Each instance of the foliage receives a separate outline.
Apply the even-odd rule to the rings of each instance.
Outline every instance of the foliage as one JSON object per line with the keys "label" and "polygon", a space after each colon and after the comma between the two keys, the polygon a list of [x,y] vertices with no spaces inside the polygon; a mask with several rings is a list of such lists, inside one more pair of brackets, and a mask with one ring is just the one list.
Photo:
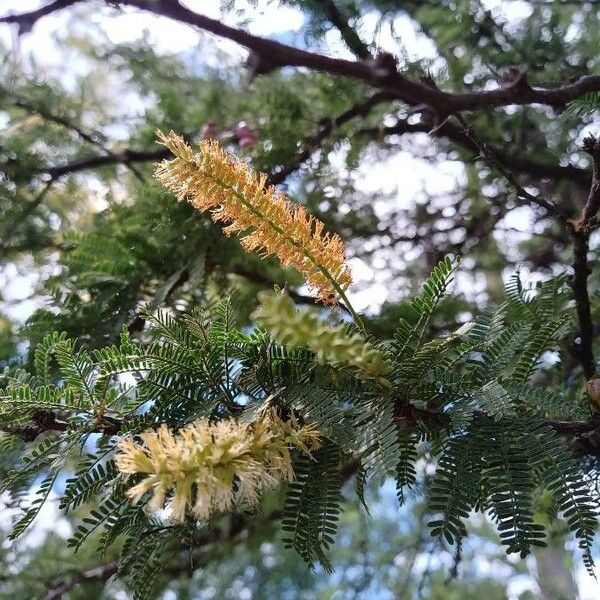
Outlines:
{"label": "foliage", "polygon": [[[544,285],[534,294],[514,294],[515,278],[504,303],[459,332],[427,340],[422,338],[426,323],[456,270],[451,260],[442,262],[423,286],[423,295],[412,303],[414,319],[401,325],[386,357],[393,366],[390,389],[360,378],[343,368],[321,364],[316,354],[275,345],[262,331],[244,332],[231,323],[231,307],[224,302],[212,309],[210,318],[199,313],[175,320],[164,311],[144,316],[155,323],[148,342],[134,342],[124,330],[119,344],[88,353],[63,335],[50,335],[35,351],[35,374],[25,383],[19,372],[7,371],[2,396],[3,421],[15,427],[51,410],[64,427],[35,445],[3,483],[13,494],[27,488],[39,474],[48,473],[23,517],[16,523],[12,537],[22,535],[38,512],[59,472],[72,469],[60,506],[73,509],[98,497],[103,501],[83,519],[69,543],[78,548],[97,530],[103,546],[123,536],[123,571],[127,570],[140,598],[151,591],[145,569],[160,570],[160,557],[178,526],[143,509],[149,498],[132,508],[123,495],[123,482],[110,459],[119,436],[135,434],[162,423],[178,427],[203,415],[216,419],[253,413],[267,405],[290,411],[325,432],[329,441],[310,456],[298,455],[294,468],[296,479],[288,491],[282,525],[289,542],[309,564],[317,559],[328,569],[327,547],[333,542],[339,518],[343,464],[349,462],[368,477],[397,477],[400,491],[414,484],[417,457],[412,440],[426,444],[438,463],[430,492],[431,532],[459,545],[472,510],[486,512],[495,520],[506,550],[526,556],[534,546],[544,544],[544,527],[533,519],[538,497],[549,492],[579,542],[587,568],[593,569],[592,545],[597,517],[597,495],[564,441],[545,418],[564,419],[588,415],[583,399],[567,390],[559,397],[531,384],[531,377],[547,369],[542,355],[555,347],[570,315],[562,312],[538,328],[540,319],[547,319],[548,300],[556,295],[556,285]],[[128,561],[125,549],[138,544],[144,538],[144,560]],[[310,384],[310,395],[299,390]]]}
{"label": "foliage", "polygon": [[[12,527],[4,563],[12,563],[0,593],[24,595],[29,575],[56,589],[67,582],[72,598],[103,594],[97,578],[84,579],[76,569],[110,568],[102,574],[139,598],[153,597],[180,574],[216,580],[217,565],[225,568],[216,588],[232,593],[238,559],[254,560],[264,542],[276,539],[303,559],[281,567],[280,577],[314,581],[362,552],[338,533],[339,524],[377,531],[382,552],[365,552],[364,579],[349,596],[372,593],[366,572],[401,555],[415,561],[435,551],[455,575],[461,558],[476,555],[468,544],[479,524],[492,522],[505,553],[538,556],[557,530],[574,540],[585,567],[593,573],[600,470],[597,415],[581,371],[581,328],[573,291],[571,219],[577,219],[589,193],[590,158],[579,146],[582,130],[593,130],[599,101],[595,91],[555,106],[520,105],[489,107],[448,116],[358,79],[291,67],[279,69],[251,53],[247,65],[204,36],[196,47],[170,53],[153,41],[160,25],[137,39],[114,45],[103,23],[120,17],[116,2],[101,17],[84,3],[63,13],[71,19],[54,41],[61,54],[60,66],[1,48],[0,241],[0,483]],[[598,70],[597,2],[510,2],[511,14],[479,0],[404,1],[376,0],[222,2],[222,21],[255,31],[271,25],[259,13],[284,7],[304,19],[301,29],[269,36],[326,55],[360,58],[359,69],[381,68],[389,49],[399,75],[443,91],[467,93],[523,85],[554,88]],[[176,523],[145,494],[133,505],[126,491],[142,481],[141,472],[122,474],[114,457],[119,444],[152,439],[163,425],[176,437],[196,422],[213,432],[224,422],[248,428],[265,414],[321,432],[322,444],[308,452],[286,441],[293,471],[251,502]],[[172,157],[155,141],[155,129],[180,131],[187,144],[211,137],[202,145],[213,160],[199,177],[200,157],[191,158],[185,184],[169,179],[171,161],[160,168],[169,189],[192,202],[178,202],[152,180],[153,163]],[[424,524],[418,540],[396,536],[369,497],[380,486],[394,488],[404,516]],[[431,568],[429,597],[505,597],[503,586],[445,580],[447,573]],[[42,548],[17,554],[54,504],[73,527],[67,545],[49,535]],[[404,584],[390,577],[389,589],[401,599],[425,593],[408,582],[415,570],[403,563]],[[587,283],[593,323],[600,318],[598,270],[592,268]],[[597,221],[591,221],[585,256],[591,265],[598,259]],[[531,199],[544,199],[567,216],[562,224]],[[232,497],[240,490],[239,472],[232,468],[225,479]],[[29,304],[20,304],[19,286],[31,289]],[[215,219],[243,240],[223,236]],[[360,317],[351,305],[356,296],[366,308]],[[269,251],[270,258],[245,253],[243,248]],[[327,304],[307,295],[306,280]],[[526,79],[513,81],[516,64]],[[597,331],[593,329],[592,349],[598,354]],[[351,266],[357,287],[349,288]],[[188,499],[200,497],[192,484]]]}

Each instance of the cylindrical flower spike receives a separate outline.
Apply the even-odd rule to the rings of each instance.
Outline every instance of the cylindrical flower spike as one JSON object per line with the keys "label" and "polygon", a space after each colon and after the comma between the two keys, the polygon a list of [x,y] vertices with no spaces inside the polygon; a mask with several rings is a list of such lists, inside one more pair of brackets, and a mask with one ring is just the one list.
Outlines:
{"label": "cylindrical flower spike", "polygon": [[233,419],[226,419],[212,423],[205,419],[200,419],[174,433],[164,425],[155,431],[147,431],[140,434],[141,445],[127,437],[119,443],[115,461],[120,472],[127,475],[143,474],[144,478],[128,490],[127,495],[135,504],[148,492],[153,492],[148,507],[153,513],[163,508],[167,495],[171,495],[168,505],[172,522],[183,522],[187,513],[200,520],[207,520],[213,513],[230,511],[235,506],[256,506],[263,492],[275,488],[281,483],[294,480],[290,451],[291,447],[307,453],[319,447],[320,434],[314,427],[307,425],[301,426],[294,418],[284,423],[273,410],[263,411],[253,423],[243,423]]}
{"label": "cylindrical flower spike", "polygon": [[277,256],[284,266],[291,266],[301,272],[309,285],[317,291],[319,299],[327,303],[336,303],[351,283],[350,271],[345,262],[344,246],[340,237],[325,232],[323,223],[306,213],[304,207],[292,203],[272,186],[267,186],[267,175],[253,172],[246,163],[220,147],[216,140],[202,140],[199,145],[200,152],[196,154],[181,137],[172,132],[168,136],[158,131],[159,139],[176,157],[158,164],[155,171],[156,179],[180,200],[187,200],[200,211],[210,210],[213,220],[225,223],[224,234],[240,233],[242,245],[246,251],[258,251],[266,255]]}
{"label": "cylindrical flower spike", "polygon": [[358,335],[349,333],[341,326],[330,326],[308,310],[298,311],[292,301],[287,295],[262,292],[259,295],[260,304],[253,316],[259,325],[266,329],[276,342],[291,347],[305,346],[315,353],[318,360],[324,363],[353,366],[357,369],[359,378],[376,380],[387,388],[391,384],[384,378],[391,372],[391,365],[382,352]]}

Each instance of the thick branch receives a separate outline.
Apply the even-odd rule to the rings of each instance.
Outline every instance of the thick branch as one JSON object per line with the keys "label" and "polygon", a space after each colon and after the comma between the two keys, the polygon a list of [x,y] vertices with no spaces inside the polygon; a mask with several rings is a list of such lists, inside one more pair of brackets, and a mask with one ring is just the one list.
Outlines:
{"label": "thick branch", "polygon": [[600,419],[593,418],[587,421],[550,421],[549,424],[558,434],[565,436],[577,436],[589,433],[600,432]]}
{"label": "thick branch", "polygon": [[[423,425],[439,427],[445,427],[450,423],[448,414],[432,409],[414,407],[400,397],[396,403],[396,411],[395,420],[400,427],[413,427]],[[59,419],[52,411],[38,410],[34,414],[32,423],[17,430],[13,428],[0,427],[0,431],[17,435],[28,442],[34,441],[40,434],[54,432],[63,432],[68,430],[68,422]],[[546,423],[560,435],[566,437],[575,437],[592,433],[600,433],[600,417],[593,417],[586,421],[565,421],[547,420]],[[90,431],[107,435],[116,435],[126,422],[104,416],[101,423],[95,423]]]}
{"label": "thick branch", "polygon": [[593,378],[596,371],[593,350],[593,325],[587,281],[591,271],[587,256],[589,249],[587,235],[573,232],[574,256],[573,266],[574,274],[572,284],[573,293],[575,300],[580,332],[579,336],[580,342],[577,349],[584,373],[587,379]]}
{"label": "thick branch", "polygon": [[542,104],[561,108],[567,103],[590,91],[600,91],[600,75],[582,77],[578,81],[554,88],[532,88],[521,77],[515,84],[494,90],[459,93],[448,93],[421,82],[413,80],[376,62],[338,59],[296,48],[271,40],[259,37],[194,12],[176,2],[157,2],[153,0],[117,0],[118,4],[137,7],[202,29],[235,42],[262,57],[274,69],[287,66],[295,66],[361,80],[371,85],[393,91],[410,104],[425,104],[435,108],[441,115],[461,111],[512,105]]}
{"label": "thick branch", "polygon": [[[386,61],[353,61],[322,55],[254,35],[192,11],[175,0],[162,2],[158,0],[111,0],[110,5],[130,6],[151,12],[201,29],[234,42],[250,51],[255,56],[255,73],[265,73],[283,67],[302,67],[317,71],[359,80],[373,86],[394,92],[397,96],[412,105],[422,104],[434,108],[439,115],[448,115],[457,112],[506,106],[539,104],[560,108],[588,92],[600,91],[600,75],[589,75],[561,86],[551,87],[530,87],[523,74],[513,82],[493,90],[451,93],[443,91],[424,82],[413,80],[396,71],[392,58],[385,54]],[[57,0],[41,10],[0,18],[0,23],[17,23],[22,33],[42,16],[74,4],[77,0]]]}
{"label": "thick branch", "polygon": [[594,330],[588,288],[588,280],[591,270],[588,259],[589,247],[589,238],[596,221],[596,216],[600,206],[600,139],[590,136],[585,139],[583,148],[592,158],[594,167],[592,181],[588,198],[579,218],[568,223],[574,247],[574,256],[573,267],[574,273],[572,286],[578,317],[580,333],[579,356],[586,378],[591,379],[596,375],[596,364],[593,349]]}
{"label": "thick branch", "polygon": [[68,430],[68,422],[59,419],[53,412],[39,410],[34,413],[31,423],[18,427],[10,426],[2,428],[2,431],[21,438],[24,442],[33,442],[38,436],[48,432],[63,432]]}

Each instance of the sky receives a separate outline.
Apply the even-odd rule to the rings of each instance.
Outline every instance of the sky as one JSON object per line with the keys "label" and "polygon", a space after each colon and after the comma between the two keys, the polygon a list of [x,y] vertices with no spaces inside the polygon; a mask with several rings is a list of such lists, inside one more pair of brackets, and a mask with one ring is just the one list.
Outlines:
{"label": "sky", "polygon": [[[454,162],[444,162],[433,165],[413,157],[409,151],[400,152],[385,164],[378,166],[366,165],[354,175],[364,191],[380,191],[395,194],[396,206],[407,206],[423,188],[432,193],[450,192],[463,177],[462,167]],[[117,16],[112,12],[101,8],[91,18],[99,25],[110,42],[117,44],[141,37],[145,31],[150,32],[151,42],[156,49],[171,52],[187,52],[198,44],[199,36],[205,35],[187,26],[146,13],[127,9]],[[56,44],[55,37],[71,27],[69,10],[46,17],[37,23],[32,33],[17,40],[9,28],[0,26],[0,43],[15,50],[22,57],[33,56],[40,63],[56,69],[63,69],[66,84],[70,74],[87,67],[83,64],[70,63],[64,70],[64,57]],[[254,34],[287,40],[288,43],[302,43],[301,31],[304,21],[302,13],[294,8],[280,7],[260,1],[258,10],[261,16],[246,24],[246,28]],[[36,306],[36,302],[28,299],[35,285],[36,277],[11,272],[9,267],[9,272],[0,273],[0,285],[7,284],[5,292],[16,301],[7,311],[23,321]],[[360,310],[384,301],[387,291],[386,282],[370,280],[372,273],[359,261],[354,261],[352,265],[355,277],[369,283],[365,290],[352,295],[353,304]],[[395,24],[409,58],[436,58],[435,50],[429,41],[417,33],[408,19],[400,16]],[[501,12],[511,22],[516,23],[526,18],[530,10],[526,3],[519,0],[482,0],[488,9]],[[383,29],[375,36],[376,20],[374,15],[367,15],[363,22],[364,39],[375,38],[379,48],[397,52],[396,42],[387,30]],[[39,0],[1,0],[0,5],[0,16],[13,12],[32,10],[47,3]],[[583,600],[597,600],[600,596],[600,585],[596,583],[582,569],[577,573]],[[219,8],[220,0],[188,0],[184,3],[190,8],[213,18],[221,18]],[[341,42],[337,31],[330,31],[324,41],[328,52],[337,56],[352,58]],[[530,220],[526,211],[515,211],[505,224],[528,235]],[[217,47],[230,56],[232,61],[240,61],[246,53],[230,41],[218,40]],[[416,145],[427,145],[427,136],[413,138]],[[236,18],[230,14],[222,20],[236,26]],[[243,9],[245,2],[237,2]],[[130,100],[135,106],[135,97]],[[222,60],[215,55],[214,60]]]}

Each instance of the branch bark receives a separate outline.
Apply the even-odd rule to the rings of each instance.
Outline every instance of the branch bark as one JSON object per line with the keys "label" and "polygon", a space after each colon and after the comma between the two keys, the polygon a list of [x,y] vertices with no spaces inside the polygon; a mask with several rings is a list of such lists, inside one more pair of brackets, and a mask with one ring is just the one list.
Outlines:
{"label": "branch bark", "polygon": [[[42,434],[56,432],[62,433],[68,431],[69,427],[69,422],[58,417],[53,411],[37,409],[33,413],[30,422],[20,427],[8,426],[0,426],[0,431],[2,431],[21,438],[24,442],[30,442],[34,441]],[[100,433],[106,435],[116,435],[126,423],[125,419],[121,420],[112,417],[104,416],[100,420],[96,421],[89,430],[94,433]]]}
{"label": "branch bark", "polygon": [[588,280],[591,270],[588,259],[590,234],[596,224],[596,216],[600,207],[600,139],[589,136],[584,140],[583,149],[592,157],[593,165],[593,175],[589,194],[585,205],[578,220],[568,220],[568,227],[574,246],[573,276],[572,287],[575,300],[580,332],[579,357],[586,379],[592,379],[596,374],[596,363],[593,349],[594,331],[588,287]]}
{"label": "branch bark", "polygon": [[[414,80],[398,72],[395,66],[393,57],[382,55],[385,60],[364,60],[354,61],[332,57],[294,47],[252,34],[197,13],[180,4],[177,0],[110,0],[110,5],[135,7],[195,27],[232,41],[245,48],[254,55],[255,73],[266,73],[284,67],[303,67],[311,70],[354,79],[394,93],[409,104],[430,106],[440,115],[444,116],[460,112],[509,106],[539,104],[561,109],[568,103],[589,92],[600,91],[600,75],[588,75],[563,85],[532,87],[527,81],[523,73],[507,84],[496,89],[467,92],[445,92],[425,82]],[[36,11],[3,17],[0,22],[17,24],[20,34],[29,31],[35,22],[44,16],[86,0],[58,0]]]}
{"label": "branch bark", "polygon": [[[315,132],[303,140],[300,144],[301,149],[291,163],[287,165],[281,165],[270,174],[268,181],[273,186],[281,183],[301,166],[318,148],[320,144],[338,128],[358,117],[366,117],[378,104],[396,99],[395,93],[381,91],[373,94],[335,117],[322,119]],[[106,166],[117,164],[129,165],[133,163],[141,163],[161,160],[170,156],[168,149],[161,147],[156,149],[140,150],[136,149],[125,149],[119,152],[114,151],[105,155],[95,155],[60,165],[42,167],[37,172],[49,175],[51,179],[55,180],[67,175]]]}
{"label": "branch bark", "polygon": [[118,571],[118,561],[112,561],[103,565],[84,571],[76,572],[64,579],[54,587],[50,588],[44,597],[44,600],[55,600],[61,598],[79,584],[88,583],[94,581],[108,579]]}
{"label": "branch bark", "polygon": [[[558,164],[537,161],[525,156],[519,155],[517,150],[511,148],[503,149],[491,144],[486,144],[501,164],[515,172],[528,175],[535,178],[568,181],[583,189],[588,190],[591,183],[591,171],[572,165],[563,166]],[[401,119],[395,125],[378,128],[364,128],[358,131],[359,134],[371,137],[399,135],[414,133],[431,133],[432,125],[424,121],[411,122],[407,119]],[[480,150],[459,127],[449,121],[445,122],[437,127],[432,135],[439,138],[444,138],[453,143],[478,155]]]}
{"label": "branch bark", "polygon": [[327,18],[338,30],[347,47],[352,51],[357,58],[367,60],[371,58],[371,54],[368,47],[360,38],[355,29],[351,27],[346,18],[342,13],[333,0],[318,0],[318,3],[322,6],[324,13]]}

